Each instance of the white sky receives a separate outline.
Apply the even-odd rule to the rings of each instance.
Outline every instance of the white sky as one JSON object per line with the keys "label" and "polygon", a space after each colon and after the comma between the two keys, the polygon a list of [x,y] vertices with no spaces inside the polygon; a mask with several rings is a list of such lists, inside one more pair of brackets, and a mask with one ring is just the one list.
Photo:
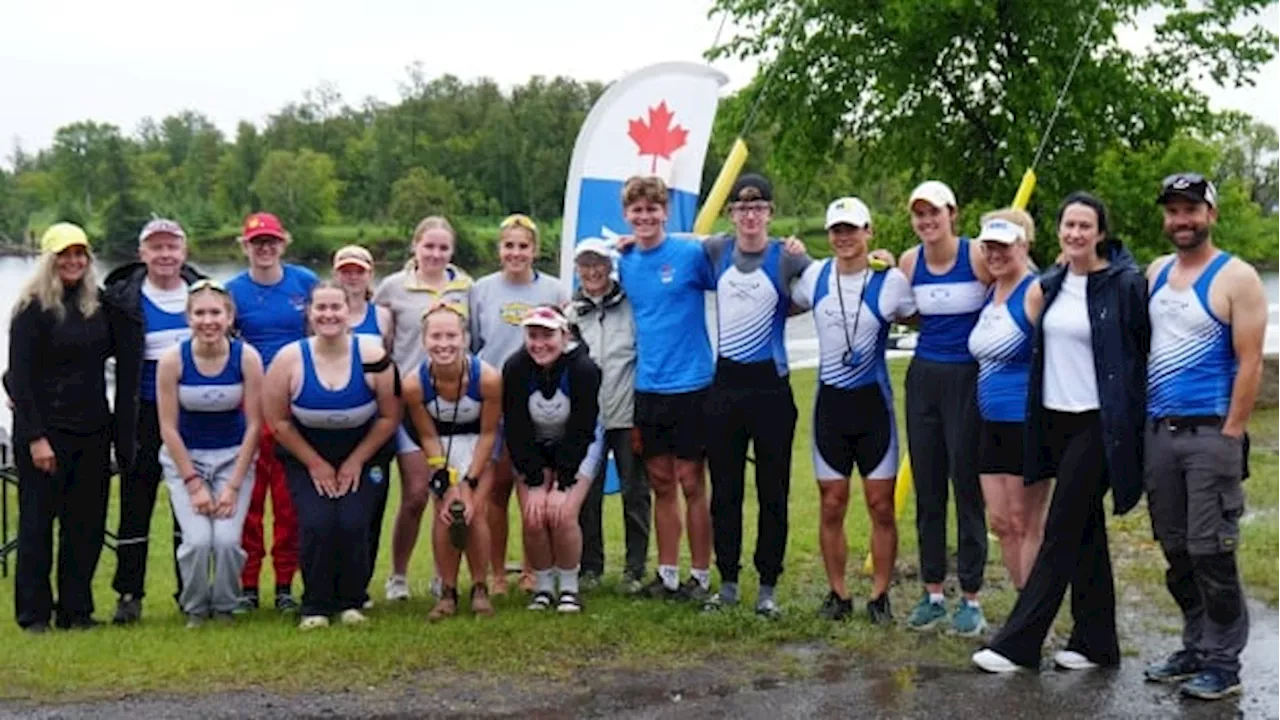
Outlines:
{"label": "white sky", "polygon": [[[394,102],[407,65],[421,59],[430,77],[450,72],[465,79],[487,76],[508,87],[536,74],[610,81],[638,67],[665,60],[697,60],[715,37],[720,17],[707,18],[711,0],[470,0],[217,0],[203,4],[165,0],[47,0],[43,2],[0,1],[0,157],[5,165],[15,140],[29,150],[50,145],[55,128],[80,119],[107,121],[132,134],[143,117],[159,118],[188,108],[203,112],[229,135],[240,118],[257,122],[323,81],[334,82],[347,102],[356,106],[367,95]],[[1206,86],[1215,107],[1243,109],[1275,125],[1280,118],[1280,61],[1272,60],[1253,87],[1234,91]],[[731,90],[750,80],[753,68],[733,60],[716,64],[731,77]],[[1259,20],[1275,30],[1280,18],[1274,3]],[[1140,28],[1128,36],[1137,46],[1151,33]]]}

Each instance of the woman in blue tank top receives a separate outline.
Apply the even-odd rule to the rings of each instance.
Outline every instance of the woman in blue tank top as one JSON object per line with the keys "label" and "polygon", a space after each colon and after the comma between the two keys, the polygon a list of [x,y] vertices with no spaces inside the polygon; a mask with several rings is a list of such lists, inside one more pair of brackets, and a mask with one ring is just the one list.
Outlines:
{"label": "woman in blue tank top", "polygon": [[1032,331],[1043,304],[1042,290],[1028,263],[1028,248],[1034,237],[1034,222],[1024,210],[1006,209],[989,213],[982,218],[982,230],[977,239],[994,280],[974,329],[969,336],[968,349],[979,364],[978,403],[982,419],[978,452],[980,478],[990,527],[1000,542],[1003,560],[1015,589],[1022,590],[1042,540],[1050,483],[1023,484],[1023,450],[1027,392],[1032,352]]}
{"label": "woman in blue tank top", "polygon": [[235,315],[234,301],[224,288],[214,281],[202,280],[190,286],[186,315],[193,336],[165,353],[158,362],[156,372],[157,412],[163,446],[159,456],[174,513],[183,535],[176,556],[182,581],[178,601],[192,628],[211,616],[229,620],[241,594],[241,573],[246,556],[241,547],[241,537],[250,502],[254,478],[252,473],[261,427],[258,400],[264,378],[261,357],[249,344],[228,337]]}
{"label": "woman in blue tank top", "polygon": [[[333,257],[333,275],[346,293],[350,310],[348,323],[352,333],[377,338],[390,352],[392,325],[391,309],[373,304],[373,257],[367,249],[358,245],[348,245],[336,251]],[[390,482],[378,483],[369,530],[369,566],[370,580],[375,569]],[[377,468],[386,479],[390,477],[390,459]],[[373,604],[366,592],[366,608]]]}
{"label": "woman in blue tank top", "polygon": [[331,280],[316,284],[307,307],[307,319],[315,335],[285,346],[271,363],[264,394],[264,414],[277,437],[289,487],[298,514],[304,590],[300,628],[305,630],[329,625],[329,616],[338,614],[344,624],[363,623],[366,619],[359,609],[363,605],[368,577],[368,530],[379,485],[389,481],[382,470],[394,449],[390,441],[400,420],[400,407],[395,390],[395,368],[379,341],[349,332],[349,308],[345,291]]}
{"label": "woman in blue tank top", "polygon": [[474,522],[478,509],[483,514],[493,482],[493,457],[502,410],[502,385],[499,371],[466,351],[469,343],[465,305],[441,302],[424,314],[422,336],[427,359],[405,378],[403,396],[407,412],[406,426],[436,469],[429,484],[438,508],[431,525],[434,554],[442,585],[439,599],[427,617],[434,622],[456,614],[458,605],[458,578],[461,553],[465,549],[473,581],[470,597],[472,613],[482,616],[493,615],[486,578],[490,559],[489,528],[481,513],[479,522]]}
{"label": "woman in blue tank top", "polygon": [[957,235],[958,207],[951,189],[939,181],[925,181],[913,191],[908,203],[913,231],[922,242],[902,255],[901,268],[910,282],[918,310],[919,338],[905,381],[905,409],[910,461],[915,485],[920,571],[925,593],[908,618],[909,629],[929,630],[947,621],[943,584],[948,566],[946,536],[949,489],[954,489],[957,533],[957,573],[963,597],[950,619],[950,631],[965,636],[977,636],[987,627],[977,598],[983,582],[987,553],[987,532],[977,463],[979,416],[976,397],[977,365],[968,351],[968,338],[981,311],[990,279],[976,243]]}

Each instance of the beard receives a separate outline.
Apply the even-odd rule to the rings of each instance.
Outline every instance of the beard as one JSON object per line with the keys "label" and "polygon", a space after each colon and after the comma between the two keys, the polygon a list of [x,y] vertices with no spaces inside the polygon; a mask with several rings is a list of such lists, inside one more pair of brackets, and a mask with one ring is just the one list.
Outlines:
{"label": "beard", "polygon": [[1199,247],[1208,241],[1210,235],[1208,227],[1192,228],[1192,237],[1188,240],[1178,240],[1177,233],[1186,228],[1182,228],[1166,234],[1170,241],[1180,250],[1192,250]]}

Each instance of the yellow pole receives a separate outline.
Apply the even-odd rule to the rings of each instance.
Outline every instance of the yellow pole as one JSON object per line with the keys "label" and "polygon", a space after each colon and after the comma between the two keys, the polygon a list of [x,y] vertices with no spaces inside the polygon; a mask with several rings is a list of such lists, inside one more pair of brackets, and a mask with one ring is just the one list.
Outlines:
{"label": "yellow pole", "polygon": [[1036,184],[1036,175],[1033,169],[1029,168],[1025,172],[1014,199],[1011,206],[1016,209],[1025,209],[1029,201]]}
{"label": "yellow pole", "polygon": [[709,194],[706,201],[696,217],[693,232],[698,235],[709,235],[713,225],[723,208],[729,192],[739,173],[747,160],[749,152],[746,143],[739,137],[735,141]]}

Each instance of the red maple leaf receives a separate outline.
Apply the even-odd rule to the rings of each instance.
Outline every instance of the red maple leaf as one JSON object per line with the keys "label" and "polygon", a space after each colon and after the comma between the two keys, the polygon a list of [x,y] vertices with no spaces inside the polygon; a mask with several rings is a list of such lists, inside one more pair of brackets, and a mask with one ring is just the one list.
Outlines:
{"label": "red maple leaf", "polygon": [[657,107],[649,107],[647,124],[643,118],[630,119],[628,134],[639,147],[638,155],[653,155],[651,172],[656,172],[656,163],[659,156],[670,161],[672,153],[686,144],[688,131],[679,125],[670,126],[674,115],[667,107],[664,99]]}

